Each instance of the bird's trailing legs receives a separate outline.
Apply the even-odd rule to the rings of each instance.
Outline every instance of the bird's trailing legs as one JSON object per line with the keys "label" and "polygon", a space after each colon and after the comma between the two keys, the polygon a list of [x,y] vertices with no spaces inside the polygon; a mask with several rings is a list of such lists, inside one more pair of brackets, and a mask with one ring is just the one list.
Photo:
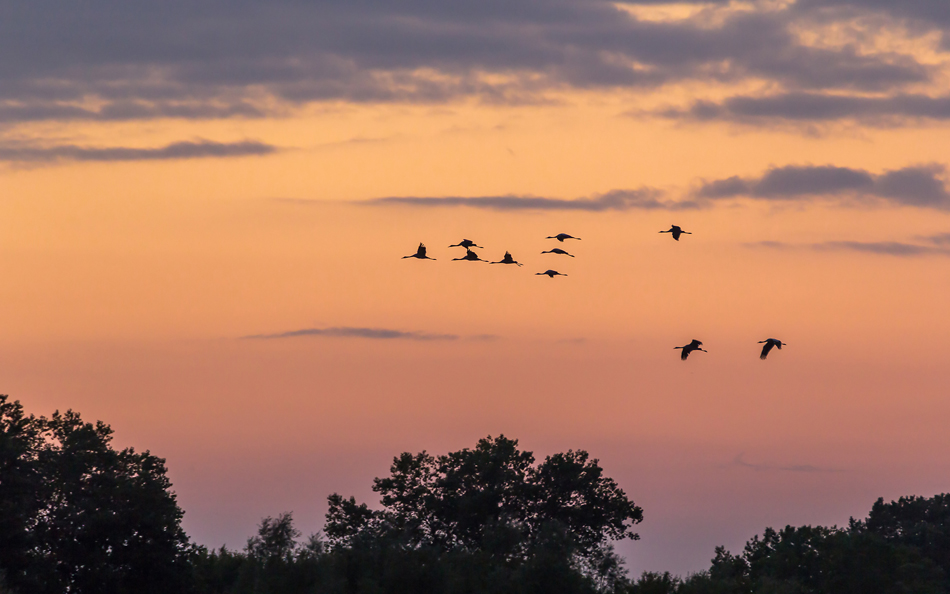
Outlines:
{"label": "bird's trailing legs", "polygon": [[520,267],[523,265],[514,260],[510,253],[506,251],[505,255],[501,261],[495,262],[489,262],[492,264],[515,264]]}
{"label": "bird's trailing legs", "polygon": [[678,241],[681,234],[692,234],[689,232],[683,231],[680,227],[676,225],[672,225],[670,229],[665,231],[659,231],[659,233],[671,233],[674,239],[674,240]]}
{"label": "bird's trailing legs", "polygon": [[484,260],[480,259],[476,253],[470,249],[467,248],[466,255],[460,258],[454,258],[453,261],[463,261],[461,260],[470,261],[476,261],[487,262]]}
{"label": "bird's trailing legs", "polygon": [[548,251],[544,251],[540,252],[543,254],[554,253],[552,254],[566,255],[571,257],[575,257],[571,254],[570,254],[566,251],[560,248],[554,248]]}
{"label": "bird's trailing legs", "polygon": [[760,356],[760,359],[765,360],[768,354],[773,347],[777,347],[779,349],[788,344],[776,339],[770,338],[763,341],[759,341],[759,345],[764,343]]}
{"label": "bird's trailing legs", "polygon": [[426,255],[427,251],[425,245],[422,243],[420,243],[415,254],[408,255],[401,258],[403,259],[410,258],[427,259],[432,260],[436,260],[435,258],[431,258]]}
{"label": "bird's trailing legs", "polygon": [[684,346],[678,347],[674,347],[674,349],[682,349],[681,360],[686,360],[691,352],[698,350],[704,352],[709,352],[701,348],[702,342],[698,340],[694,339],[688,344]]}

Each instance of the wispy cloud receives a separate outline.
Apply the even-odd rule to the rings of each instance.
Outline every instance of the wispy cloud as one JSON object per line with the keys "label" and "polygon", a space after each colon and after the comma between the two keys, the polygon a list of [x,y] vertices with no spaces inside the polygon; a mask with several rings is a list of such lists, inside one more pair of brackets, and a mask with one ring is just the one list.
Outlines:
{"label": "wispy cloud", "polygon": [[786,249],[807,249],[821,251],[849,251],[870,254],[903,257],[942,256],[950,256],[950,234],[926,238],[919,238],[923,241],[929,240],[930,244],[925,245],[903,242],[887,241],[871,242],[849,241],[832,241],[802,244],[768,241],[746,243],[745,246],[751,248]]}
{"label": "wispy cloud", "polygon": [[770,464],[766,463],[758,464],[744,461],[744,452],[739,454],[726,466],[745,468],[757,471],[775,471],[788,472],[811,473],[843,472],[843,469],[822,467],[806,464]]}
{"label": "wispy cloud", "polygon": [[918,236],[917,239],[923,241],[936,245],[946,246],[950,246],[950,233],[942,233],[933,235],[925,236]]}
{"label": "wispy cloud", "polygon": [[[174,90],[168,89],[164,94],[173,96],[162,99],[148,97],[149,93],[143,87],[134,101],[120,97],[111,97],[108,91],[99,94],[103,98],[109,97],[103,106],[94,108],[78,103],[65,103],[64,99],[81,100],[80,96],[54,97],[50,98],[44,97],[42,92],[31,91],[26,97],[33,100],[23,101],[14,93],[0,94],[0,100],[5,96],[12,101],[0,105],[0,123],[19,123],[50,120],[67,121],[118,121],[164,119],[193,119],[258,118],[267,115],[267,110],[253,105],[244,98],[231,99],[190,97],[186,95],[174,96]],[[79,89],[68,89],[68,95],[74,95]],[[127,80],[134,87],[138,81]],[[75,84],[79,81],[71,81],[65,84]]]}
{"label": "wispy cloud", "polygon": [[95,147],[71,145],[38,146],[26,144],[0,144],[0,161],[32,163],[49,163],[61,161],[108,162],[189,159],[202,158],[218,158],[269,155],[278,151],[277,147],[262,142],[251,140],[229,143],[224,143],[204,140],[178,142],[155,148],[105,147]]}
{"label": "wispy cloud", "polygon": [[766,240],[768,241],[749,242],[742,244],[748,248],[765,248],[778,250],[791,249],[797,247],[792,244],[780,241]]}
{"label": "wispy cloud", "polygon": [[[330,327],[326,328],[309,328],[270,334],[261,334],[244,336],[245,339],[280,339],[311,336],[333,337],[340,338],[357,338],[387,340],[409,340],[418,341],[459,340],[460,336],[452,334],[434,334],[415,331],[405,331],[389,329],[356,327]],[[485,335],[481,335],[480,339],[485,339]]]}
{"label": "wispy cloud", "polygon": [[[811,92],[788,92],[763,96],[733,96],[718,102],[699,100],[684,108],[668,108],[650,113],[669,119],[701,121],[727,121],[751,125],[791,124],[810,123],[820,124],[838,121],[851,120],[878,127],[899,125],[908,121],[923,120],[950,120],[950,96],[931,96],[919,94],[898,94],[883,97],[842,95]],[[629,115],[644,115],[632,111]]]}
{"label": "wispy cloud", "polygon": [[476,341],[495,341],[501,338],[499,335],[491,334],[479,334],[475,335],[467,336],[466,339]]}
{"label": "wispy cloud", "polygon": [[759,177],[745,178],[737,176],[704,182],[695,193],[698,198],[714,200],[741,197],[746,197],[761,200],[809,200],[817,198],[844,198],[852,202],[865,203],[872,201],[882,201],[900,205],[946,209],[950,208],[950,196],[943,178],[946,168],[941,164],[926,164],[906,167],[877,174],[861,169],[832,166],[794,165],[771,168]]}
{"label": "wispy cloud", "polygon": [[369,205],[401,205],[421,207],[464,207],[507,211],[522,210],[566,210],[596,212],[640,209],[649,210],[661,209],[674,210],[699,208],[700,204],[693,201],[662,200],[663,192],[652,188],[642,188],[635,190],[615,190],[587,198],[567,199],[544,197],[507,195],[503,196],[449,197],[385,197],[368,200],[363,203]]}
{"label": "wispy cloud", "polygon": [[843,251],[853,251],[903,257],[908,257],[934,255],[940,255],[945,256],[950,255],[950,248],[944,248],[932,246],[925,246],[899,242],[868,242],[846,241],[831,241],[811,245],[815,249],[820,250]]}

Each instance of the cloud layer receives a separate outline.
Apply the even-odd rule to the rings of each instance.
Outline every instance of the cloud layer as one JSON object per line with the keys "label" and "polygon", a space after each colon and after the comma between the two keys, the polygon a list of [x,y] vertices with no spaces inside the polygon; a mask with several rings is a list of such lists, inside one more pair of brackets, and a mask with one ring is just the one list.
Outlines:
{"label": "cloud layer", "polygon": [[804,464],[779,465],[771,464],[763,464],[749,463],[743,459],[745,453],[740,453],[732,461],[731,466],[751,469],[757,471],[775,471],[796,472],[809,473],[832,472],[841,472],[841,469],[827,468]]}
{"label": "cloud layer", "polygon": [[[879,28],[913,21],[906,34],[918,36],[949,25],[942,2],[918,0],[908,2],[803,0],[783,7],[763,2],[741,10],[721,2],[706,2],[699,12],[687,18],[656,20],[636,11],[660,2],[642,0],[619,4],[602,0],[491,0],[439,3],[428,0],[324,0],[320,2],[277,0],[265,4],[238,0],[173,0],[153,5],[112,0],[95,0],[48,9],[44,4],[0,0],[0,122],[47,120],[250,117],[279,112],[280,107],[321,100],[442,102],[466,96],[493,102],[532,102],[547,92],[568,89],[649,89],[677,81],[743,82],[760,81],[793,97],[833,92],[852,101],[850,110],[870,109],[856,99],[870,92],[898,97],[910,87],[935,81],[939,67],[918,61],[913,55],[860,44],[860,38],[837,44],[807,43],[796,31],[830,25],[843,35],[855,19]],[[736,105],[723,107],[718,118],[742,111]]]}
{"label": "cloud layer", "polygon": [[882,97],[835,95],[799,92],[760,96],[733,96],[718,103],[701,100],[684,109],[672,108],[660,110],[657,114],[665,118],[701,121],[723,120],[753,125],[770,125],[778,122],[789,123],[816,122],[820,123],[842,120],[855,120],[869,125],[888,126],[911,120],[950,120],[950,96],[931,96],[920,94],[898,94]]}
{"label": "cloud layer", "polygon": [[886,204],[925,208],[950,209],[950,195],[944,179],[946,168],[940,164],[923,164],[877,173],[862,169],[829,165],[790,165],[771,168],[758,177],[733,176],[704,182],[686,198],[677,200],[664,199],[665,192],[655,188],[642,188],[635,190],[615,190],[590,197],[573,199],[515,195],[462,197],[458,196],[427,197],[421,196],[384,197],[367,200],[361,204],[372,206],[399,205],[426,208],[463,207],[502,211],[573,211],[602,212],[636,210],[682,210],[706,208],[719,201],[743,197],[764,201],[794,201],[835,200],[844,205]]}
{"label": "cloud layer", "polygon": [[28,145],[0,145],[0,161],[44,163],[59,161],[87,161],[100,162],[213,158],[267,155],[278,151],[276,146],[256,141],[244,141],[232,143],[222,143],[204,140],[179,142],[156,148],[103,147],[89,147],[73,145],[38,146]]}
{"label": "cloud layer", "polygon": [[412,331],[404,331],[388,329],[355,327],[331,327],[327,328],[308,328],[272,334],[264,334],[245,336],[246,339],[280,339],[307,336],[316,336],[344,338],[359,338],[385,340],[404,340],[421,341],[458,340],[460,336],[452,334],[434,334]]}
{"label": "cloud layer", "polygon": [[935,246],[919,245],[900,242],[868,242],[846,241],[831,241],[811,245],[815,249],[820,250],[843,251],[853,251],[874,254],[907,257],[933,255],[950,255],[950,250]]}
{"label": "cloud layer", "polygon": [[572,199],[526,196],[437,197],[386,197],[369,200],[364,203],[371,205],[404,205],[422,207],[465,207],[505,211],[526,210],[567,210],[595,212],[641,209],[669,209],[673,210],[697,208],[698,204],[692,201],[679,202],[661,199],[662,194],[659,190],[647,188],[636,190],[615,190],[589,198]]}
{"label": "cloud layer", "polygon": [[696,197],[713,200],[738,197],[747,197],[760,200],[807,200],[824,197],[843,198],[858,202],[881,201],[899,205],[945,209],[950,208],[950,196],[942,176],[945,172],[945,167],[936,163],[902,168],[877,174],[861,169],[831,166],[796,165],[771,168],[758,178],[744,178],[736,176],[705,182],[696,192]]}
{"label": "cloud layer", "polygon": [[747,244],[747,247],[760,247],[772,249],[809,249],[819,251],[848,251],[869,254],[902,257],[943,256],[950,256],[950,233],[928,236],[915,237],[916,243],[897,241],[875,241],[871,242],[853,241],[832,241],[807,244],[795,244],[773,241],[765,241]]}

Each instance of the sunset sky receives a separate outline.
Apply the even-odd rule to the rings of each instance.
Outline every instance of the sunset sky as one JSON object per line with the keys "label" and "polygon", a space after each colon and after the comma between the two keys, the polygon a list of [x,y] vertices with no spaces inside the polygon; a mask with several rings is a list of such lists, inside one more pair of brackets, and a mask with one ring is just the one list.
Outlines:
{"label": "sunset sky", "polygon": [[[950,350],[943,344],[950,328],[950,3],[943,0],[790,0],[614,3],[597,0],[355,1],[88,0],[80,3],[0,2],[0,389],[37,415],[70,408],[114,427],[116,443],[165,457],[190,537],[202,545],[241,548],[262,517],[290,510],[305,534],[322,528],[326,496],[334,492],[376,503],[371,484],[402,451],[445,453],[503,433],[540,457],[569,449],[587,449],[644,511],[640,541],[618,545],[632,572],[703,570],[720,543],[735,551],[768,525],[841,524],[866,514],[875,499],[950,492]],[[464,237],[478,242],[480,257],[497,262],[508,250],[524,267],[453,261]],[[708,349],[682,362],[675,348],[696,338]],[[789,344],[761,361],[758,342],[771,336]],[[422,241],[436,261],[404,259]],[[676,241],[662,231],[673,223],[692,233]],[[561,244],[545,237],[563,232],[583,238]],[[562,246],[576,258],[539,252]],[[550,267],[568,277],[536,276]]]}

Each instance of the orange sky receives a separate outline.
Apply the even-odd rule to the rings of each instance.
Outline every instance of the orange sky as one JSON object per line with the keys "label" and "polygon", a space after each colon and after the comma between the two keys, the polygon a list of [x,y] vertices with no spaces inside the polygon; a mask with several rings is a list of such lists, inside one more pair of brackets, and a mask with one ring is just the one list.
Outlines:
{"label": "orange sky", "polygon": [[[755,77],[727,84],[688,80],[654,89],[554,89],[546,102],[488,102],[467,96],[428,102],[315,100],[276,110],[266,117],[18,122],[0,128],[2,142],[148,149],[201,139],[230,144],[250,139],[279,148],[274,154],[169,160],[10,162],[0,166],[0,388],[37,415],[68,408],[113,425],[117,442],[166,457],[190,536],[203,545],[241,547],[261,517],[292,509],[303,531],[320,530],[326,495],[335,492],[375,501],[369,487],[398,452],[468,448],[480,437],[505,433],[539,456],[572,448],[586,448],[644,510],[643,541],[621,547],[632,570],[698,571],[720,543],[735,549],[767,525],[838,523],[864,515],[876,498],[948,491],[949,373],[939,339],[950,331],[948,253],[936,236],[950,231],[948,210],[831,193],[787,200],[745,195],[692,209],[550,210],[373,204],[375,197],[501,196],[588,199],[611,191],[652,188],[670,202],[692,200],[704,183],[733,176],[757,180],[772,168],[830,165],[864,171],[879,181],[890,170],[947,162],[948,125],[931,119],[884,126],[859,121],[756,124],[670,120],[647,111],[762,88]],[[314,336],[266,339],[249,337],[325,328],[371,328],[456,337],[431,340]],[[480,255],[497,261],[508,249],[524,268],[450,261],[464,252],[447,246],[465,237],[485,246]],[[947,56],[927,36],[900,38],[880,38],[940,67]],[[576,258],[540,254],[560,231],[584,238],[564,245]],[[790,345],[760,362],[757,341],[774,336]],[[709,350],[681,363],[674,348],[695,338]],[[403,260],[422,241],[437,262]],[[659,233],[673,222],[692,232],[677,242]],[[533,274],[549,267],[570,274],[553,280]],[[893,256],[893,243],[926,249]]]}

